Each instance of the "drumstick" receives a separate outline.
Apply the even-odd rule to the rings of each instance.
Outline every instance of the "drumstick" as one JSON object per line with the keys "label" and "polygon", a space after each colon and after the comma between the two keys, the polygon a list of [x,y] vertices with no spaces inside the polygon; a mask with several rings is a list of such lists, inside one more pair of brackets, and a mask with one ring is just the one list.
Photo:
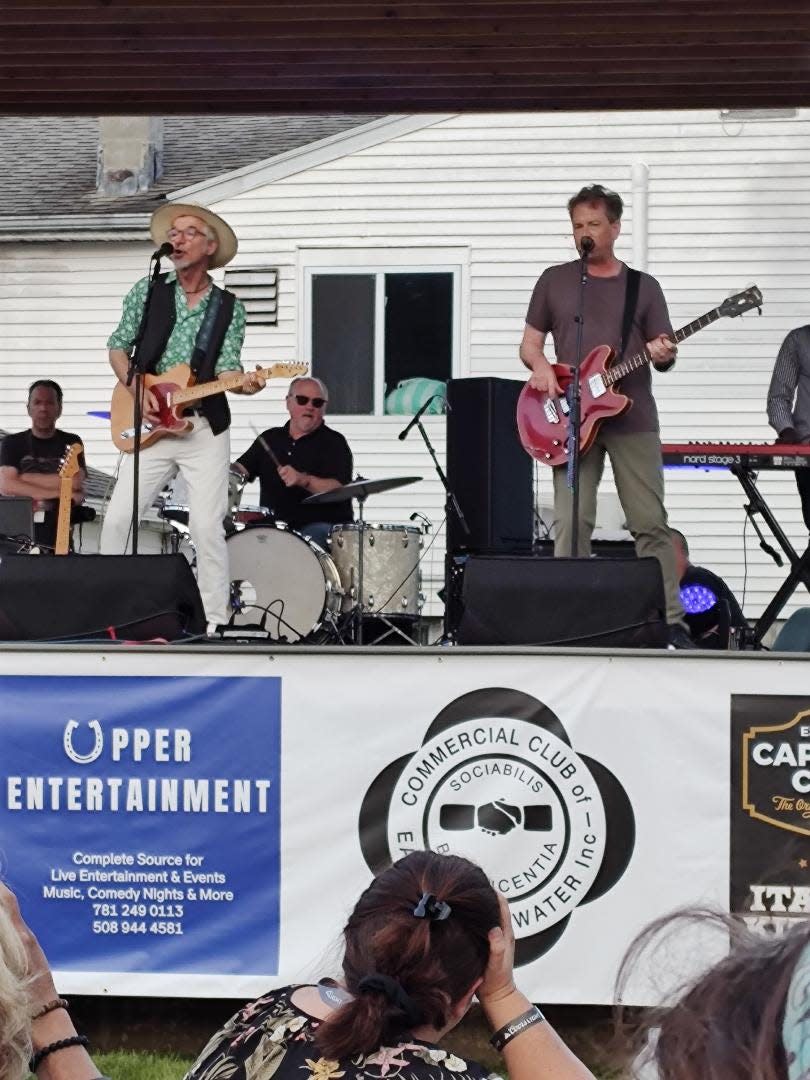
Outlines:
{"label": "drumstick", "polygon": [[266,440],[264,439],[263,435],[259,433],[254,424],[250,424],[256,435],[258,441],[269,456],[277,468],[281,468],[281,463]]}

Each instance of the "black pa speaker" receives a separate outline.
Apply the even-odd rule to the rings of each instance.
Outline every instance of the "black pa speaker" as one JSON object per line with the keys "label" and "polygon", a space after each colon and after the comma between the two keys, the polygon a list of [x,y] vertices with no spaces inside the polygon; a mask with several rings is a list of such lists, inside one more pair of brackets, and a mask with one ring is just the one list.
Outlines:
{"label": "black pa speaker", "polygon": [[181,555],[78,555],[56,556],[10,555],[0,558],[0,641],[34,641],[112,637],[134,640],[146,640],[157,637],[174,640],[187,635],[205,634],[206,621],[197,585],[187,560]]}
{"label": "black pa speaker", "polygon": [[495,378],[452,379],[448,384],[447,449],[447,473],[450,489],[455,494],[471,533],[466,537],[452,512],[447,522],[447,542],[450,552],[467,551],[488,553],[530,551],[533,537],[533,462],[519,441],[516,419],[518,397],[524,382]]}
{"label": "black pa speaker", "polygon": [[472,556],[466,560],[462,590],[462,613],[456,637],[459,645],[531,645],[597,647],[664,647],[667,643],[663,578],[657,558],[562,558],[484,557]]}

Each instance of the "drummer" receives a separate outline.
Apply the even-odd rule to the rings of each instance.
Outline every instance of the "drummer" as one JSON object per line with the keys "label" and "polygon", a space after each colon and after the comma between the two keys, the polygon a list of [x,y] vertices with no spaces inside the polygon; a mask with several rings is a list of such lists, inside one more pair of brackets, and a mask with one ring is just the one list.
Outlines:
{"label": "drummer", "polygon": [[323,421],[329,398],[327,386],[319,379],[306,376],[292,380],[287,394],[286,405],[290,418],[284,426],[265,430],[231,468],[250,481],[260,479],[260,503],[273,511],[275,519],[308,536],[325,549],[328,535],[333,525],[353,521],[352,500],[326,504],[304,505],[304,500],[312,495],[328,492],[351,481],[353,468],[352,455],[346,439]]}

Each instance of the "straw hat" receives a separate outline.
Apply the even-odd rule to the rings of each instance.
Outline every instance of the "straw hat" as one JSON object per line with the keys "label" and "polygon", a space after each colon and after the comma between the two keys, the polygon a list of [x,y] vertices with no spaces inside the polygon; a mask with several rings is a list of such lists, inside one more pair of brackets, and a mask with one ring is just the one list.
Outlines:
{"label": "straw hat", "polygon": [[181,216],[192,216],[201,219],[214,231],[217,238],[217,249],[210,258],[209,268],[213,269],[224,266],[232,260],[237,253],[238,245],[237,239],[232,229],[221,217],[204,207],[194,204],[169,202],[159,207],[151,216],[150,231],[153,242],[158,246],[164,242],[175,219]]}

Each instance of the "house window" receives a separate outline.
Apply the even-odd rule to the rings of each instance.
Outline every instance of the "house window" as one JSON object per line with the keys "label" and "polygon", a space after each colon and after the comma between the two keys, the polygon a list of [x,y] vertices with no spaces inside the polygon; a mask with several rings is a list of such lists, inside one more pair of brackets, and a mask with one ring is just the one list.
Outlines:
{"label": "house window", "polygon": [[246,325],[278,325],[278,268],[252,268],[226,269],[224,284],[244,304],[246,313]]}
{"label": "house window", "polygon": [[330,387],[330,411],[334,414],[379,414],[385,412],[385,397],[404,380],[419,377],[446,381],[456,373],[458,309],[458,267],[385,267],[319,266],[307,270],[305,281],[309,356],[313,373]]}

